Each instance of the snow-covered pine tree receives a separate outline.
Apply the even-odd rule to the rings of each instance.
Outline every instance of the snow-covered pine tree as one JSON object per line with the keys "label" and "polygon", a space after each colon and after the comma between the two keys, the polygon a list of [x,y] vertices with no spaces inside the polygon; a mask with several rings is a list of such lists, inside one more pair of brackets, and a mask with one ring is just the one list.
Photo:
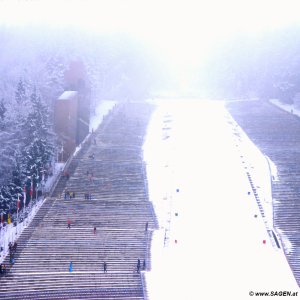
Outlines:
{"label": "snow-covered pine tree", "polygon": [[13,103],[13,107],[15,107],[14,117],[18,123],[23,123],[25,119],[28,114],[28,110],[30,109],[30,105],[29,100],[27,94],[26,84],[26,80],[23,80],[20,78],[15,91],[15,102]]}
{"label": "snow-covered pine tree", "polygon": [[12,205],[12,196],[11,196],[9,187],[6,185],[2,185],[0,189],[0,212],[6,214],[9,212]]}
{"label": "snow-covered pine tree", "polygon": [[23,183],[25,179],[24,169],[21,151],[16,146],[14,157],[14,165],[13,165],[11,181],[8,186],[9,186],[10,191],[13,198],[12,201],[14,205],[13,204],[15,210],[16,207],[16,201],[14,201],[18,198],[18,194],[22,195],[23,187]]}
{"label": "snow-covered pine tree", "polygon": [[26,97],[27,99],[26,94],[25,87],[21,78],[18,83],[16,93],[15,92],[15,97],[17,104],[24,104],[26,101]]}
{"label": "snow-covered pine tree", "polygon": [[14,150],[16,146],[13,140],[12,133],[2,130],[4,131],[0,131],[0,138],[1,142],[0,153],[0,186],[4,185],[9,184],[12,171],[12,167],[14,162]]}
{"label": "snow-covered pine tree", "polygon": [[5,115],[7,110],[4,103],[4,99],[2,98],[0,102],[0,130],[3,130],[5,127]]}
{"label": "snow-covered pine tree", "polygon": [[30,98],[32,108],[23,125],[23,141],[24,145],[23,152],[23,160],[25,167],[25,177],[33,179],[34,189],[37,183],[41,182],[43,168],[48,164],[52,157],[54,152],[53,141],[53,135],[51,131],[51,126],[49,122],[49,112],[47,107],[38,95],[35,88]]}
{"label": "snow-covered pine tree", "polygon": [[18,193],[22,195],[22,190],[23,183],[25,179],[24,170],[25,169],[22,163],[22,157],[21,151],[19,151],[20,146],[16,142],[16,140],[8,137],[9,143],[6,139],[6,144],[4,149],[0,152],[1,158],[2,156],[5,162],[6,163],[2,162],[1,165],[0,170],[2,174],[0,184],[1,184],[0,193],[0,210],[2,209],[6,214],[9,210],[11,213],[16,211],[16,201],[18,197]]}

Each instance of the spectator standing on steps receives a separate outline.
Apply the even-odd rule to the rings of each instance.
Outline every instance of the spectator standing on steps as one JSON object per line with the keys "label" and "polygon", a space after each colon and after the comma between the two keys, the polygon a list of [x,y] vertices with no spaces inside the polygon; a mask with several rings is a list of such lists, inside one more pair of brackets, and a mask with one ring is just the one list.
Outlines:
{"label": "spectator standing on steps", "polygon": [[144,258],[143,263],[143,270],[146,270],[146,262]]}
{"label": "spectator standing on steps", "polygon": [[94,236],[96,233],[96,227],[94,227]]}
{"label": "spectator standing on steps", "polygon": [[72,272],[73,269],[72,262],[71,260],[69,267],[69,272]]}
{"label": "spectator standing on steps", "polygon": [[107,265],[105,261],[103,264],[103,269],[104,273],[107,273]]}
{"label": "spectator standing on steps", "polygon": [[72,228],[71,227],[71,220],[69,218],[67,222],[68,226],[68,229]]}
{"label": "spectator standing on steps", "polygon": [[6,264],[3,264],[2,268],[2,272],[5,276],[6,275],[7,269],[6,268]]}
{"label": "spectator standing on steps", "polygon": [[139,273],[140,269],[140,259],[138,259],[137,266],[137,273]]}
{"label": "spectator standing on steps", "polygon": [[15,241],[12,247],[13,252],[16,252],[17,248],[17,242]]}
{"label": "spectator standing on steps", "polygon": [[6,273],[6,266],[4,263],[2,266],[2,274],[5,275]]}
{"label": "spectator standing on steps", "polygon": [[145,232],[149,231],[148,230],[148,222],[146,222],[145,227]]}

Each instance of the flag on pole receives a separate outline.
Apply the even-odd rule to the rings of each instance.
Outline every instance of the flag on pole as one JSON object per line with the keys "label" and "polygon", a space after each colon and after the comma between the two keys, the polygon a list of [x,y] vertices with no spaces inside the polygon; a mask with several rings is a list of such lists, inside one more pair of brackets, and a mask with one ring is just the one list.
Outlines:
{"label": "flag on pole", "polygon": [[24,207],[25,209],[26,201],[26,191],[27,193],[26,189],[26,185],[24,186],[23,197]]}
{"label": "flag on pole", "polygon": [[20,204],[19,193],[18,193],[17,206],[17,210],[21,209],[20,208]]}
{"label": "flag on pole", "polygon": [[3,225],[4,221],[4,217],[2,212],[1,214],[1,222]]}
{"label": "flag on pole", "polygon": [[30,194],[31,199],[32,201],[33,191],[33,180],[31,180]]}
{"label": "flag on pole", "polygon": [[10,214],[8,214],[7,223],[10,224],[11,222]]}

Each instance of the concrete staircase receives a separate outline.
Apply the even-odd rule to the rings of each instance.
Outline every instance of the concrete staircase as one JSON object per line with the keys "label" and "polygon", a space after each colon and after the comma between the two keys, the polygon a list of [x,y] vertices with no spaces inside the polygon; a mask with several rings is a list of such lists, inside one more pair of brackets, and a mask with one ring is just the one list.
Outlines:
{"label": "concrete staircase", "polygon": [[[137,260],[146,262],[146,270],[150,270],[151,266],[150,244],[153,230],[158,228],[152,205],[148,199],[147,182],[142,150],[145,132],[152,110],[150,105],[138,103],[126,103],[113,110],[110,115],[96,132],[92,134],[91,139],[71,163],[68,169],[70,176],[69,180],[62,178],[52,195],[45,202],[30,225],[24,231],[18,240],[18,248],[15,256],[16,262],[0,280],[0,299],[147,299],[146,290],[142,273],[137,272]],[[75,192],[75,198],[65,199],[65,191]],[[103,270],[103,262],[107,262],[107,274]],[[85,193],[91,194],[91,199],[85,199]],[[71,223],[71,229],[67,228],[68,219]],[[68,271],[72,261],[72,272]],[[92,179],[86,172],[93,173]],[[145,226],[148,221],[148,231]],[[5,262],[8,267],[8,257]]]}

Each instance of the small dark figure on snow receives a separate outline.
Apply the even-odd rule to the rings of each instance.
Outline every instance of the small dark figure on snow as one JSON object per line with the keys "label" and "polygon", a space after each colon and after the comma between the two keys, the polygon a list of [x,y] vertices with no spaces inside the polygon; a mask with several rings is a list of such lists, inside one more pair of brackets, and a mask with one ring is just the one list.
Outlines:
{"label": "small dark figure on snow", "polygon": [[1,274],[5,275],[6,273],[6,265],[5,264],[1,264],[0,267],[0,274]]}
{"label": "small dark figure on snow", "polygon": [[107,273],[107,265],[105,261],[103,264],[103,267],[104,273]]}
{"label": "small dark figure on snow", "polygon": [[69,174],[66,170],[64,173],[64,175],[68,181],[70,175]]}
{"label": "small dark figure on snow", "polygon": [[139,273],[141,265],[140,264],[140,259],[138,259],[137,266],[137,273]]}
{"label": "small dark figure on snow", "polygon": [[17,242],[14,242],[13,246],[12,247],[13,252],[16,252],[17,248]]}
{"label": "small dark figure on snow", "polygon": [[65,199],[70,199],[70,192],[69,191],[65,191]]}
{"label": "small dark figure on snow", "polygon": [[12,252],[12,244],[13,243],[9,242],[9,252]]}
{"label": "small dark figure on snow", "polygon": [[96,227],[94,227],[94,234],[96,234]]}
{"label": "small dark figure on snow", "polygon": [[143,270],[146,270],[146,262],[144,258],[143,263]]}

